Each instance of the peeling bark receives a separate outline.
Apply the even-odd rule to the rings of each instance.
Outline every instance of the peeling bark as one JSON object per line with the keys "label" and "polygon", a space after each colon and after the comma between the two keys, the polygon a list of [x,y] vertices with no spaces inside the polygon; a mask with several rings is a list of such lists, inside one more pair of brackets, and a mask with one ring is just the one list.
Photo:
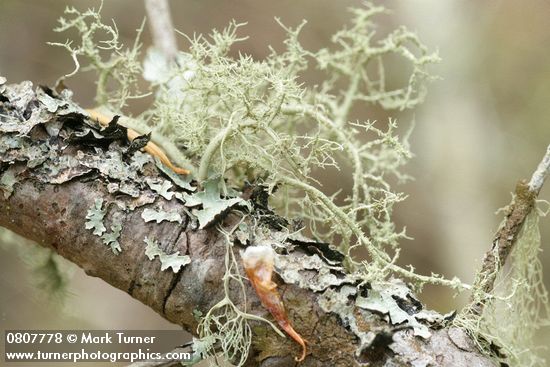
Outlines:
{"label": "peeling bark", "polygon": [[[168,200],[150,188],[145,180],[152,178],[167,179],[157,168],[152,158],[140,152],[126,154],[128,143],[119,137],[111,139],[65,96],[40,88],[33,92],[28,86],[12,87],[4,85],[0,76],[0,145],[0,178],[8,177],[0,193],[0,225],[55,251],[85,270],[88,275],[98,277],[144,303],[169,321],[176,323],[195,335],[198,323],[193,311],[205,313],[223,297],[225,239],[212,224],[201,230],[181,199]],[[495,366],[492,361],[478,352],[464,331],[445,326],[445,322],[426,323],[432,336],[425,338],[415,336],[412,327],[392,324],[388,316],[359,306],[358,299],[368,300],[372,288],[355,289],[358,282],[344,274],[336,261],[322,258],[323,252],[311,242],[294,241],[289,252],[279,264],[302,264],[305,271],[291,274],[279,268],[280,277],[276,278],[289,318],[297,331],[308,341],[308,355],[301,366]],[[301,349],[289,338],[283,339],[264,323],[251,322],[254,335],[248,366],[296,366],[294,359]],[[122,223],[122,232],[118,239],[122,252],[117,255],[85,226],[87,213],[97,199],[101,199],[106,210],[104,224],[108,232],[114,222]],[[144,237],[154,238],[165,252],[191,256],[191,262],[176,271],[161,271],[158,259],[150,260],[145,254]],[[251,285],[247,283],[246,305],[236,288],[231,295],[235,304],[251,313],[270,319],[270,315],[261,305]],[[182,223],[165,221],[145,223],[141,215],[146,208],[174,211],[181,215]],[[276,225],[263,223],[264,241],[279,243],[282,237],[279,220]],[[230,211],[216,221],[226,227],[234,225],[241,219],[236,211]],[[404,309],[411,315],[419,314],[422,306],[415,300]],[[246,241],[235,241],[235,249],[244,248]],[[316,292],[305,285],[315,282]],[[184,189],[174,188],[174,193],[185,193]],[[245,237],[253,238],[255,233],[244,233]],[[285,283],[285,279],[293,279],[295,284]],[[342,299],[345,286],[349,295]],[[335,303],[326,297],[334,294]],[[338,312],[326,311],[329,306]],[[48,100],[48,107],[40,99]],[[252,220],[247,227],[252,231]]]}

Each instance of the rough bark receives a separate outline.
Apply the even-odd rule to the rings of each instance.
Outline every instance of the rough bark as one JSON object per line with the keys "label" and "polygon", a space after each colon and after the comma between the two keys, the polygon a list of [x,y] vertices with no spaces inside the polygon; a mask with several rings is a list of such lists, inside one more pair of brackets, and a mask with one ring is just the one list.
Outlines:
{"label": "rough bark", "polygon": [[[70,102],[66,95],[39,88],[35,91],[29,86],[5,86],[0,77],[0,139],[0,174],[3,184],[0,194],[0,225],[53,250],[82,268],[88,275],[98,277],[144,303],[168,320],[177,324],[196,335],[198,322],[194,315],[194,310],[204,314],[223,297],[224,260],[226,248],[225,239],[213,223],[201,230],[182,200],[168,200],[150,189],[147,180],[163,177],[151,159],[140,152],[132,152],[124,134],[113,135],[94,125],[85,112]],[[342,291],[342,283],[352,289],[358,282],[339,282],[347,276],[332,261],[325,259],[327,267],[338,279],[316,292],[303,284],[314,284],[317,270],[313,267],[299,274],[295,284],[285,284],[282,276],[276,279],[291,321],[298,332],[309,342],[308,355],[301,366],[353,366],[358,365],[381,366],[495,366],[494,362],[479,353],[465,332],[440,322],[429,325],[431,337],[425,338],[413,335],[413,329],[405,325],[393,325],[387,315],[369,311],[356,303],[359,296],[368,298],[372,284],[358,290],[342,302],[349,318],[342,318],[343,312],[326,312],[326,294]],[[252,322],[254,336],[248,366],[293,366],[300,349],[290,338],[283,339],[264,323]],[[117,255],[85,226],[88,211],[100,198],[107,208],[104,224],[108,231],[113,222],[120,222],[123,227],[119,241],[122,252]],[[144,237],[156,239],[165,252],[191,256],[191,262],[177,272],[161,271],[159,260],[150,261],[145,254]],[[312,252],[322,255],[313,242],[294,240],[290,253],[283,255],[287,264],[298,264],[313,259]],[[230,296],[239,307],[246,307],[248,312],[270,319],[269,313],[263,308],[250,285],[246,283],[247,305],[235,288]],[[141,215],[149,207],[181,214],[182,222],[145,223]],[[277,243],[281,240],[281,224],[272,224],[263,214],[263,239]],[[235,224],[241,218],[237,212],[231,211],[217,218],[217,223],[227,228]],[[423,308],[415,299],[401,306],[412,316]],[[235,255],[248,241],[234,241]],[[247,237],[254,243],[254,232]],[[286,269],[277,269],[282,275]]]}

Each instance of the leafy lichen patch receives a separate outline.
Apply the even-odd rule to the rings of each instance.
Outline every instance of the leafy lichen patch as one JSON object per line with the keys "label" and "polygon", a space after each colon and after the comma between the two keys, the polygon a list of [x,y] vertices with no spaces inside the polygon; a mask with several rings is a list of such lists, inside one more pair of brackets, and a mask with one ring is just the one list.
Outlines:
{"label": "leafy lichen patch", "polygon": [[103,206],[103,199],[96,199],[93,206],[89,209],[86,216],[86,220],[87,220],[85,225],[86,229],[93,229],[93,235],[101,236],[106,230],[106,229],[103,223],[103,220],[106,214],[106,210]]}
{"label": "leafy lichen patch", "polygon": [[407,309],[403,309],[398,300],[405,301],[414,296],[408,287],[404,283],[395,281],[384,283],[374,283],[368,291],[368,296],[366,297],[359,295],[356,300],[356,305],[361,308],[384,315],[388,315],[392,325],[401,325],[411,327],[414,331],[414,335],[422,337],[426,339],[430,337],[431,333],[426,325],[420,323],[416,318],[414,314],[408,314],[419,310]]}
{"label": "leafy lichen patch", "polygon": [[154,221],[157,223],[161,223],[162,221],[175,222],[182,223],[182,217],[178,212],[174,211],[169,211],[157,210],[146,208],[141,215],[145,222],[149,222]]}
{"label": "leafy lichen patch", "polygon": [[198,218],[199,224],[199,228],[204,228],[213,222],[216,217],[217,216],[223,213],[228,209],[238,204],[247,204],[242,198],[222,198],[219,187],[220,182],[218,178],[204,182],[204,190],[197,192],[192,195],[184,195],[183,197],[186,202],[186,206],[194,207],[195,206],[203,206],[199,209],[193,210],[193,214]]}
{"label": "leafy lichen patch", "polygon": [[153,178],[147,178],[146,181],[149,187],[154,191],[167,200],[171,200],[173,197],[175,193],[169,190],[173,187],[173,186],[171,182],[170,181]]}
{"label": "leafy lichen patch", "polygon": [[[84,140],[91,136],[98,139],[104,138],[101,133],[93,128],[94,124],[88,122],[85,116],[85,111],[71,101],[71,93],[66,91],[57,93],[45,87],[40,87],[33,89],[32,83],[25,82],[14,85],[3,85],[1,97],[5,102],[1,105],[0,124],[1,160],[4,162],[25,161],[27,168],[32,169],[31,176],[43,182],[61,184],[74,178],[90,173],[94,168],[107,177],[121,180],[136,179],[135,170],[129,169],[124,169],[125,164],[115,151],[106,152],[104,157],[99,156],[103,151],[100,147],[90,148],[93,153],[80,151],[76,156],[65,153],[66,143],[77,139]],[[49,141],[48,135],[63,138],[54,142]],[[36,129],[37,125],[44,125],[44,130]],[[99,163],[105,156],[107,162]]]}
{"label": "leafy lichen patch", "polygon": [[[2,93],[12,107],[13,109],[13,116],[15,116],[19,119],[24,119],[29,117],[29,110],[33,108],[29,103],[36,97],[33,88],[33,83],[29,81],[23,81],[22,83],[13,85],[8,85]],[[15,126],[13,131],[5,125],[1,128],[3,132],[11,132],[18,131],[22,126]],[[26,125],[23,129],[22,133],[28,132]]]}
{"label": "leafy lichen patch", "polygon": [[16,161],[24,162],[26,161],[30,169],[38,166],[48,159],[48,154],[51,149],[51,147],[48,142],[38,143],[33,143],[29,137],[10,134],[0,135],[0,152],[2,155],[0,161],[6,163],[12,163]]}
{"label": "leafy lichen patch", "polygon": [[122,228],[123,227],[119,224],[114,224],[111,228],[111,232],[105,233],[102,237],[103,243],[111,248],[111,249],[115,255],[119,254],[122,250],[120,246],[120,244],[118,240],[119,239]]}
{"label": "leafy lichen patch", "polygon": [[0,191],[2,191],[4,196],[4,198],[9,198],[12,194],[14,190],[14,186],[18,181],[14,167],[10,167],[0,175]]}
{"label": "leafy lichen patch", "polygon": [[99,152],[102,154],[81,153],[78,157],[82,164],[86,166],[97,170],[106,177],[120,181],[127,181],[136,180],[138,171],[130,170],[128,165],[123,163],[122,152],[115,150],[109,150],[106,152]]}
{"label": "leafy lichen patch", "polygon": [[146,164],[151,162],[151,156],[147,154],[140,151],[137,151],[132,154],[130,161],[130,166],[133,171],[134,169],[139,172],[143,172],[144,171],[144,167]]}
{"label": "leafy lichen patch", "polygon": [[354,313],[354,306],[347,300],[357,294],[357,288],[353,286],[345,285],[338,290],[330,288],[323,293],[319,299],[319,306],[326,312],[332,313],[336,314],[344,325],[350,329],[352,333],[356,335],[359,340],[359,344],[356,350],[356,356],[359,356],[364,349],[371,345],[377,335],[373,331],[365,331],[360,327],[357,319]]}
{"label": "leafy lichen patch", "polygon": [[193,192],[197,188],[191,185],[191,175],[179,175],[174,172],[169,168],[162,164],[157,157],[155,160],[156,165],[162,173],[166,175],[176,185],[182,189],[188,191]]}
{"label": "leafy lichen patch", "polygon": [[25,81],[19,84],[6,85],[2,87],[1,96],[8,102],[9,108],[3,112],[0,118],[0,132],[7,133],[16,133],[19,135],[26,135],[36,126],[47,122],[54,119],[54,114],[57,116],[68,116],[72,114],[82,114],[83,110],[69,100],[61,98],[54,98],[48,94],[46,89],[39,87],[34,90],[33,85],[30,81]]}
{"label": "leafy lichen patch", "polygon": [[85,175],[91,172],[92,168],[86,166],[81,164],[80,160],[71,155],[65,155],[57,156],[56,154],[52,154],[48,160],[39,168],[33,171],[32,176],[43,182],[57,184],[61,184],[69,181],[77,177]]}
{"label": "leafy lichen patch", "polygon": [[176,273],[183,267],[191,262],[191,258],[187,255],[181,255],[177,252],[169,255],[164,252],[159,246],[158,242],[150,239],[146,237],[144,241],[147,245],[145,251],[146,255],[151,261],[158,257],[161,263],[161,271],[171,268],[174,273]]}
{"label": "leafy lichen patch", "polygon": [[[413,293],[402,281],[394,280],[386,282],[369,284],[365,291],[359,291],[360,287],[345,285],[337,289],[330,288],[324,291],[320,297],[319,304],[324,311],[336,314],[344,324],[360,341],[355,354],[358,358],[369,348],[379,335],[391,335],[403,328],[411,328],[415,336],[419,336],[428,340],[432,335],[429,326],[434,329],[444,326],[455,314],[441,315],[434,311],[423,310],[421,305],[414,297]],[[388,317],[391,327],[385,326],[385,323],[381,323],[380,317]],[[365,310],[370,312],[370,316],[364,312],[358,311]]]}
{"label": "leafy lichen patch", "polygon": [[339,286],[345,284],[352,284],[356,282],[357,278],[347,274],[343,268],[338,266],[331,266],[324,261],[316,254],[311,256],[301,255],[295,253],[291,256],[277,255],[275,259],[276,268],[279,274],[287,284],[297,284],[302,288],[308,288],[316,292],[322,291],[330,287]]}
{"label": "leafy lichen patch", "polygon": [[459,349],[458,351],[456,346],[449,336],[446,330],[440,330],[434,332],[430,340],[425,343],[419,343],[417,338],[405,331],[399,331],[394,334],[392,342],[389,346],[393,356],[392,360],[382,366],[387,367],[398,365],[420,367],[441,366],[466,367],[476,366],[477,367],[495,367],[499,365],[486,358],[481,357],[476,350],[467,350]]}

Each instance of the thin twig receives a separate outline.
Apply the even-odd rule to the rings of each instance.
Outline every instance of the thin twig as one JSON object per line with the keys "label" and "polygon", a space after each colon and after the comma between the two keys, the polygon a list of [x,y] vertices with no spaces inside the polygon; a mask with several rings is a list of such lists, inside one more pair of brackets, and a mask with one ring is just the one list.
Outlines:
{"label": "thin twig", "polygon": [[166,58],[168,60],[174,60],[178,50],[168,0],[145,0],[145,6],[148,18],[150,30],[152,35],[154,46],[160,50]]}
{"label": "thin twig", "polygon": [[543,185],[545,180],[550,172],[550,144],[547,148],[546,153],[542,160],[539,164],[535,172],[534,172],[528,185],[530,191],[534,192],[539,193]]}
{"label": "thin twig", "polygon": [[482,267],[478,273],[473,287],[474,291],[471,297],[471,305],[464,311],[473,313],[480,316],[484,307],[486,295],[492,291],[496,280],[500,270],[505,263],[515,244],[519,233],[526,218],[534,207],[535,202],[538,195],[546,178],[550,172],[550,146],[549,146],[544,157],[539,164],[531,179],[528,183],[524,181],[519,182],[516,187],[514,199],[507,209],[507,214],[504,223],[497,232],[494,238],[491,249],[486,253],[483,262]]}

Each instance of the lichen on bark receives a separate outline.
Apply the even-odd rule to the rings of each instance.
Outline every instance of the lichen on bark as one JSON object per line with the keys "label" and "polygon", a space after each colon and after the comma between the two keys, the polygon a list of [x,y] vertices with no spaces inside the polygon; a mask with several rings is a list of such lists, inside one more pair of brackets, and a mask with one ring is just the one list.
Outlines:
{"label": "lichen on bark", "polygon": [[[273,213],[263,199],[265,191],[261,187],[242,194],[249,206],[234,208],[215,218],[215,222],[201,229],[183,202],[174,195],[170,200],[150,188],[147,178],[167,177],[152,158],[137,152],[128,155],[122,154],[129,143],[124,137],[108,139],[101,135],[101,129],[88,119],[85,113],[63,113],[68,110],[81,110],[68,99],[68,91],[61,94],[39,87],[33,93],[28,106],[13,106],[5,94],[0,94],[0,139],[13,142],[0,156],[2,175],[9,169],[16,169],[17,180],[9,197],[0,196],[0,224],[48,247],[82,267],[88,274],[98,276],[143,302],[169,320],[181,325],[192,333],[197,333],[197,312],[206,315],[211,308],[228,294],[238,310],[248,310],[254,338],[247,365],[284,366],[294,356],[283,356],[281,346],[287,346],[286,352],[294,350],[295,346],[258,320],[271,318],[245,281],[243,289],[232,282],[227,292],[223,286],[225,268],[223,264],[228,244],[227,239],[213,224],[239,229],[230,238],[230,244],[235,250],[261,242],[270,244],[279,251],[281,278],[277,279],[292,322],[308,341],[311,352],[303,365],[360,365],[369,362],[390,365],[400,360],[389,348],[399,346],[394,342],[381,345],[376,337],[368,344],[361,340],[360,333],[395,336],[408,331],[391,325],[383,313],[374,313],[356,306],[356,297],[351,293],[344,299],[349,313],[327,311],[322,306],[321,298],[329,292],[337,292],[344,287],[356,286],[357,278],[342,282],[338,280],[350,276],[342,266],[343,257],[325,244],[308,239],[292,230],[292,224]],[[122,250],[117,256],[85,225],[89,209],[95,206],[96,200],[102,200],[101,210],[107,209],[102,221],[107,229],[120,220],[123,225],[118,241]],[[65,106],[55,112],[37,111],[49,116],[49,120],[37,124],[24,134],[17,131],[4,132],[1,127],[4,122],[12,124],[26,116],[17,114],[17,108],[28,110],[49,108],[35,97],[46,92],[56,103]],[[164,253],[188,256],[190,261],[176,272],[162,271],[160,262],[148,260],[143,239],[147,236],[156,240]],[[183,222],[145,223],[142,218],[145,208],[161,205],[165,210],[179,212]],[[45,150],[45,159],[37,163],[28,152],[38,147]],[[424,346],[426,353],[430,353],[429,340],[414,338],[406,342]],[[173,191],[182,194],[192,192],[175,184]],[[234,251],[237,271],[242,274],[238,251]],[[87,130],[86,139],[73,139],[74,134]],[[21,88],[6,84],[3,91]],[[303,268],[298,270],[299,261],[305,262]],[[350,321],[355,322],[356,328],[350,328]],[[48,128],[55,121],[57,129]],[[335,279],[322,268],[336,275]],[[452,349],[451,354],[464,352]],[[368,294],[366,287],[361,296]]]}

